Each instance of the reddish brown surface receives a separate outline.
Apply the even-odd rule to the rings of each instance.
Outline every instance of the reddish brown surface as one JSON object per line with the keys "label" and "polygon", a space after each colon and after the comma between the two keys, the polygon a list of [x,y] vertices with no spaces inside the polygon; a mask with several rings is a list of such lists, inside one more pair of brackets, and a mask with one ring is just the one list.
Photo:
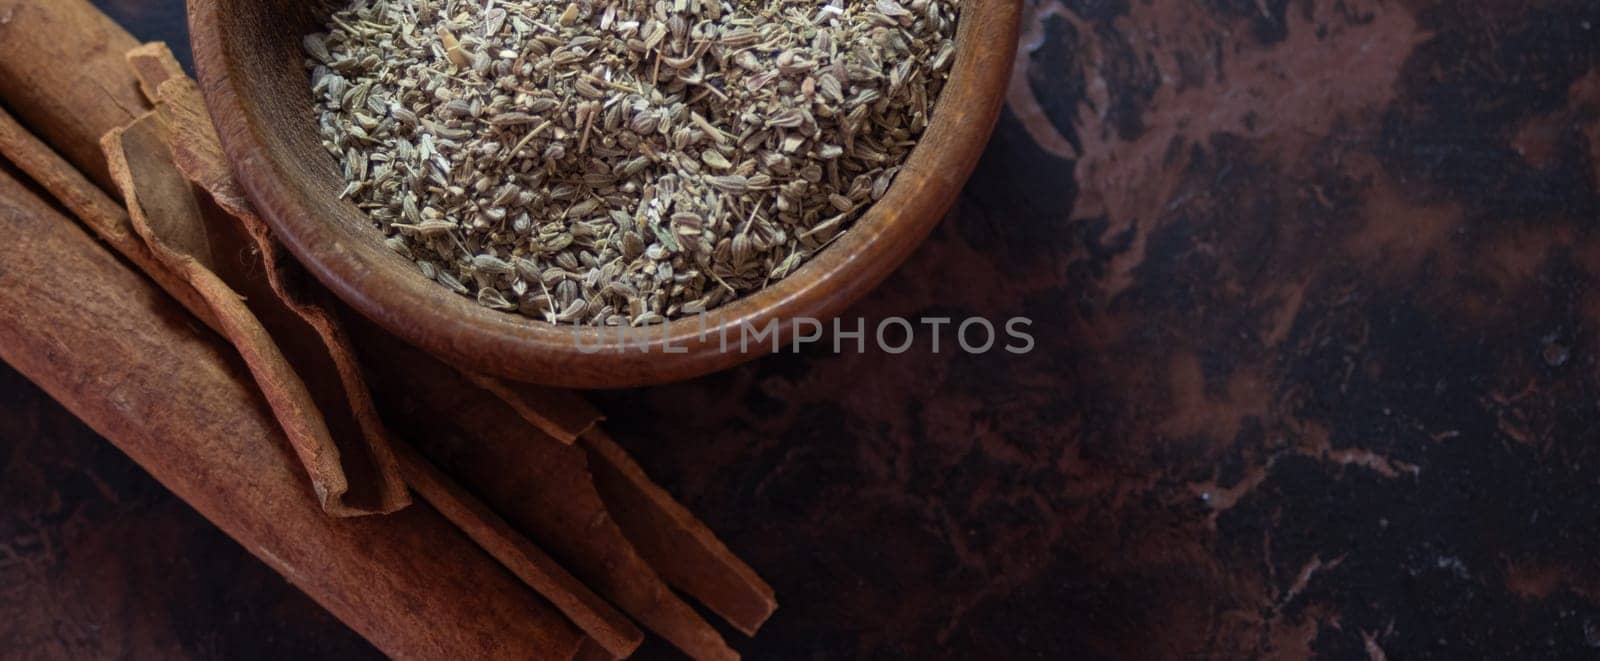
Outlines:
{"label": "reddish brown surface", "polygon": [[[1600,653],[1600,383],[1600,244],[1600,8],[1588,2],[1382,3],[1366,1],[1028,2],[1030,38],[1006,116],[961,203],[921,251],[852,315],[1033,317],[1038,350],[1024,357],[943,353],[781,356],[696,382],[600,397],[619,441],[772,583],[784,604],[757,639],[740,646],[754,658],[941,657],[1593,658]],[[0,529],[0,650],[47,651],[57,639],[106,641],[146,656],[169,651],[210,658],[309,648],[328,658],[360,644],[28,387],[7,375],[0,424],[5,451]]]}

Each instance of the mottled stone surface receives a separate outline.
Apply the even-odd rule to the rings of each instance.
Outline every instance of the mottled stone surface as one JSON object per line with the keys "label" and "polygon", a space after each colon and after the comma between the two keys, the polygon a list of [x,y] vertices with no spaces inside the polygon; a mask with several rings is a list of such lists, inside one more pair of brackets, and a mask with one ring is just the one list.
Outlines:
{"label": "mottled stone surface", "polygon": [[[618,435],[647,468],[771,581],[784,605],[758,639],[738,643],[753,658],[913,657],[1060,658],[1600,658],[1600,288],[1600,5],[1587,1],[1438,3],[1347,0],[1026,1],[1028,18],[1007,112],[963,200],[920,252],[851,316],[1032,317],[1035,352],[973,356],[920,342],[910,353],[836,356],[812,348],[685,384],[598,396]],[[363,645],[14,375],[0,384],[0,651],[106,650],[222,658],[299,648],[332,657]],[[144,11],[177,14],[176,2],[150,2]]]}

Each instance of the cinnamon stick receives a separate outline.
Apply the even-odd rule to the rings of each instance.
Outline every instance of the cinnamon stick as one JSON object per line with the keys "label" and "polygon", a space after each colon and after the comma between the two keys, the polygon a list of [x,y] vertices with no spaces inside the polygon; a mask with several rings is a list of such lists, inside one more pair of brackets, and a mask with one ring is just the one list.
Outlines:
{"label": "cinnamon stick", "polygon": [[597,424],[601,416],[580,397],[570,391],[513,383],[469,373],[467,377],[547,434],[567,444],[581,438],[596,487],[608,511],[634,548],[670,585],[690,595],[747,635],[753,635],[777,608],[774,591],[750,567],[730,551],[704,524],[646,475],[641,467]]}
{"label": "cinnamon stick", "polygon": [[643,642],[643,634],[629,621],[589,590],[557,563],[407,445],[397,444],[396,449],[407,479],[430,503],[477,543],[526,583],[536,589],[572,620],[611,658],[624,658],[632,654]]}
{"label": "cinnamon stick", "polygon": [[[108,134],[102,140],[113,178],[120,188],[136,231],[164,267],[192,284],[218,322],[218,330],[238,348],[297,451],[325,510],[338,517],[391,512],[408,505],[410,499],[384,430],[362,384],[348,382],[358,376],[352,360],[340,371],[340,352],[325,314],[307,305],[293,305],[274,281],[255,237],[193,187],[172,160],[172,131],[155,110]],[[164,47],[139,49],[133,58],[150,64],[139,72],[151,86],[183,73]]]}
{"label": "cinnamon stick", "polygon": [[710,529],[646,475],[641,467],[603,429],[596,427],[583,433],[581,445],[587,452],[594,483],[608,510],[635,548],[668,583],[693,597],[745,634],[753,636],[778,607],[773,589],[720,541]]}
{"label": "cinnamon stick", "polygon": [[528,535],[590,586],[655,633],[696,659],[736,659],[739,655],[692,609],[675,594],[636,550],[610,516],[594,484],[584,449],[563,444],[526,424],[506,404],[473,387],[460,372],[380,331],[368,321],[352,319],[349,328],[354,336],[390,424],[429,459],[474,488],[475,492],[512,526]]}
{"label": "cinnamon stick", "polygon": [[[597,426],[603,416],[581,397],[570,391],[512,382],[463,371],[472,383],[501,399],[525,420],[561,443],[572,444],[582,436],[594,467],[596,485],[631,543],[669,583],[691,595],[747,635],[753,635],[777,607],[773,591],[752,569],[724,546],[708,528],[647,477],[627,453]],[[264,228],[232,178],[196,86],[177,67],[169,52],[162,44],[147,44],[128,54],[147,94],[155,89],[158,109],[172,126],[180,126],[174,146],[183,171],[244,222]],[[282,257],[268,260],[269,264],[289,264],[287,255],[275,240],[262,248]]]}
{"label": "cinnamon stick", "polygon": [[188,283],[165,269],[133,231],[128,213],[74,167],[0,108],[0,154],[57,200],[100,237],[182,303],[203,322],[215,329],[216,323],[208,307]]}
{"label": "cinnamon stick", "polygon": [[571,446],[585,432],[595,427],[604,417],[582,398],[571,391],[508,381],[463,370],[462,374],[475,385],[500,399],[523,419],[556,440]]}
{"label": "cinnamon stick", "polygon": [[[464,544],[431,508],[419,507],[383,521],[403,521],[424,516],[433,529],[423,534],[410,534],[403,540],[383,539],[381,535],[326,550],[339,556],[332,561],[316,559],[319,569],[335,569],[363,557],[363,546],[399,549],[401,556],[414,555],[440,559],[444,567],[434,566],[434,561],[412,562],[409,569],[421,571],[429,580],[464,575],[468,583],[451,583],[455,588],[476,583],[479,589],[434,590],[425,581],[402,590],[372,589],[361,581],[349,580],[340,585],[305,584],[293,573],[287,574],[320,601],[326,604],[339,616],[387,651],[404,656],[453,656],[465,652],[474,657],[483,654],[541,658],[565,657],[576,651],[580,636],[558,615],[554,615],[543,602],[522,591],[506,588],[503,574],[483,562],[481,553]],[[79,161],[87,167],[104,166],[99,159],[84,156],[83,146],[94,147],[99,132],[125,119],[95,122],[72,117],[54,118],[46,116],[44,120],[57,122],[50,126],[62,144],[78,146]],[[82,63],[73,60],[37,61],[41,67],[66,62],[82,67],[75,72],[85,78],[101,78],[93,82],[102,87],[114,86],[117,82],[131,79],[128,73],[102,61]],[[205,491],[267,507],[294,495],[293,491],[257,498],[253,488],[229,492],[229,485],[216,483],[215,476],[200,475],[212,479]],[[82,34],[72,34],[70,22],[44,20],[33,23],[40,41],[68,44],[81,40]],[[293,529],[296,524],[307,524],[314,521],[275,518],[265,524],[250,515],[243,518],[246,529],[263,529],[289,540],[299,540]],[[286,477],[293,489],[299,487],[291,473],[276,475],[236,466],[232,473],[232,480],[249,482],[252,486],[272,485],[274,477]],[[43,85],[12,92],[11,103],[18,105],[42,105],[38,98],[14,98],[18,95],[48,96],[63,92],[58,86]],[[443,632],[431,632],[432,626],[394,616],[401,611],[413,615],[428,616],[440,606],[448,617],[436,617]],[[497,616],[477,618],[478,625],[460,626],[457,621],[474,604],[492,610]],[[215,459],[203,451],[185,447],[180,444],[181,449],[161,448],[170,452],[162,457],[178,466],[191,459],[183,454],[184,450],[200,453],[200,460]],[[65,0],[73,7],[53,7],[61,14],[98,15],[81,0]],[[313,534],[312,539],[291,542],[308,551],[299,554],[311,557],[320,548]],[[239,528],[224,521],[217,521],[221,526],[256,550],[263,547],[240,535]],[[262,440],[251,436],[251,429],[229,429],[230,439]],[[406,603],[419,595],[428,595],[429,604],[441,598],[445,602],[424,607]],[[281,572],[287,570],[279,555],[262,557]],[[162,273],[163,265],[151,260],[142,260],[152,273]],[[340,608],[336,605],[351,600],[361,605],[357,609]],[[4,22],[13,22],[16,14],[8,11],[0,15]],[[73,98],[71,94],[63,94],[58,98],[43,99],[50,102]],[[275,443],[267,443],[257,447],[282,447],[282,437]],[[501,618],[517,618],[517,625],[507,626]],[[249,402],[259,416],[260,401]],[[248,459],[248,454],[235,452],[231,457]],[[225,409],[218,418],[225,423],[229,418]],[[472,644],[462,644],[461,636],[470,636]],[[525,608],[518,606],[516,599],[528,600]],[[142,247],[137,243],[124,242],[123,247]],[[349,576],[372,572],[350,572],[341,575]],[[441,544],[441,548],[429,548],[430,542]],[[492,642],[498,637],[507,638],[503,643]],[[180,495],[193,501],[192,497],[180,490]],[[152,469],[165,482],[162,471]],[[196,305],[195,309],[205,311],[205,305]],[[113,208],[111,204],[102,205],[102,210]],[[460,566],[460,571],[450,570],[451,566]],[[125,228],[127,219],[124,214],[121,219]],[[584,645],[583,650],[591,650],[594,646]],[[203,389],[207,392],[221,392],[216,389]],[[375,578],[385,578],[380,571]],[[395,598],[398,591],[405,598]],[[431,642],[432,646],[415,644]],[[301,503],[310,499],[298,498]]]}
{"label": "cinnamon stick", "polygon": [[[306,281],[300,269],[243,199],[226,168],[214,130],[203,112],[198,87],[181,70],[164,44],[147,44],[129,53],[128,60],[140,77],[142,89],[155,95],[156,112],[162,119],[161,145],[143,148],[145,173],[180,171],[203,190],[176,187],[168,196],[183,198],[170,205],[173,217],[190,217],[182,232],[168,232],[171,236],[197,235],[229,244],[216,252],[252,257],[241,271],[237,265],[207,265],[257,304],[264,325],[271,329],[272,339],[284,344],[291,365],[311,382],[329,388],[341,383],[348,400],[315,399],[330,420],[348,419],[352,412],[364,425],[370,421],[386,454],[392,446],[378,419],[349,341],[333,314],[327,292]],[[401,444],[392,445],[409,485],[495,558],[551,602],[592,638],[612,659],[629,655],[642,643],[643,635],[635,626],[440,471]],[[192,198],[203,208],[216,210],[199,220],[185,215],[186,201]],[[292,309],[315,333],[294,325],[283,304]],[[227,214],[218,207],[218,200],[227,200]]]}
{"label": "cinnamon stick", "polygon": [[131,35],[85,0],[0,0],[0,96],[24,125],[49,144],[105,191],[115,190],[105,162],[99,151],[98,138],[114,128],[126,125],[149,109],[123,60],[124,53],[138,45]]}
{"label": "cinnamon stick", "polygon": [[[239,342],[305,460],[315,489],[330,512],[339,515],[394,511],[409,499],[383,447],[340,453],[332,437],[369,440],[350,444],[371,446],[372,424],[336,425],[332,434],[297,377],[275,353],[259,324],[240,312],[244,306],[217,278],[201,275],[205,268],[193,261],[179,266],[180,257],[156,243],[147,245],[132,228],[128,214],[72,173],[75,169],[90,173],[107,191],[115,187],[106,159],[95,151],[100,136],[135,121],[150,108],[122,54],[137,46],[132,37],[84,0],[58,0],[46,3],[0,0],[0,99],[17,109],[31,128],[50,139],[77,167],[68,169],[8,116],[0,119],[0,149],[61,200],[101,236],[193,311],[203,322]],[[182,227],[181,219],[195,217],[192,204],[179,209],[162,209],[160,230]],[[346,503],[347,468],[358,472],[357,491]],[[150,184],[159,184],[155,167],[140,167]],[[338,399],[338,391],[324,393],[324,399]],[[168,190],[180,183],[167,177]],[[197,233],[179,229],[193,239]],[[219,316],[218,309],[234,312]]]}
{"label": "cinnamon stick", "polygon": [[0,355],[223,530],[388,654],[403,658],[572,658],[585,638],[564,617],[509,574],[427,504],[384,517],[329,519],[306,492],[282,431],[238,363],[232,348],[187,322],[187,313],[147,280],[129,270],[68,219],[4,172],[0,174],[0,265]]}
{"label": "cinnamon stick", "polygon": [[[550,437],[570,445],[583,435],[594,467],[595,485],[629,542],[668,583],[697,598],[745,634],[753,634],[777,607],[772,590],[747,565],[732,554],[706,527],[651,480],[597,425],[602,415],[574,392],[463,373],[472,383],[501,399],[519,416]],[[171,57],[160,44],[149,44],[130,54],[129,60],[141,74],[146,89],[158,89],[158,108],[171,126],[184,128],[174,133],[174,146],[181,169],[247,225],[265,233],[264,226],[233,181],[195,84],[170,65],[163,67],[154,62]],[[280,274],[301,270],[286,255],[281,259],[268,259],[268,270]],[[262,251],[285,254],[278,242],[269,239],[261,244]]]}
{"label": "cinnamon stick", "polygon": [[[530,408],[532,410],[520,411],[521,414],[529,417],[531,422],[548,431],[552,431],[552,435],[566,442],[571,442],[571,438],[582,433],[582,427],[572,428],[573,419],[557,419],[561,416],[551,416],[549,408],[540,407],[542,408]],[[68,34],[48,35],[51,25],[51,21],[36,21],[31,26],[35,28],[31,35],[37,40],[53,40],[54,43],[73,43],[77,35]],[[62,0],[62,2],[52,8],[54,14],[61,14],[61,16],[70,16],[70,14],[87,12],[87,13],[99,15],[93,12],[83,0]],[[61,76],[58,72],[51,72],[51,70],[45,70],[45,77],[52,77],[59,79],[55,82],[59,85],[35,85],[32,93],[43,94],[55,94],[60,98],[72,99],[72,94],[68,93],[62,93],[62,86],[58,83]],[[88,131],[88,133],[82,130],[74,131],[66,130],[68,131],[53,131],[62,135],[62,139],[55,139],[62,144],[71,144],[75,141],[82,141],[84,133],[90,135],[91,153],[93,155],[93,140],[94,136],[98,136],[99,130]],[[242,205],[242,197],[234,197],[230,198],[225,195],[218,194],[214,188],[213,191],[214,202],[232,211]],[[126,118],[130,118],[139,113],[131,111],[124,113],[125,117],[119,118],[113,122],[99,122],[100,125],[106,128],[125,122]],[[91,157],[89,158],[78,158],[78,162],[84,163],[91,168],[96,164],[96,158]],[[169,112],[174,109],[185,110],[183,106],[176,106],[176,104],[168,104],[162,112]],[[5,53],[5,49],[10,45],[16,45],[16,40],[11,40],[11,42],[5,43],[0,43],[0,54]],[[86,72],[90,72],[90,77],[93,77],[94,70],[100,70],[104,73],[105,67],[86,67]],[[96,122],[68,122],[78,126],[89,125],[96,125]],[[102,80],[97,86],[110,86],[110,88],[116,88],[123,85],[108,85]],[[75,105],[70,102],[64,102],[64,104],[58,104],[59,107],[71,107]],[[121,32],[114,26],[110,26],[109,21],[103,22],[116,32]],[[160,87],[163,83],[156,83],[157,93],[160,93]],[[58,27],[67,22],[53,21]],[[697,593],[685,586],[685,591],[691,592],[692,595]],[[722,611],[726,611],[726,608],[720,608],[714,607],[714,610]],[[174,147],[178,152],[182,152],[182,146]],[[5,0],[0,0],[0,6],[6,6]],[[747,624],[735,624],[743,629]],[[48,120],[48,115],[43,114],[39,116]],[[602,496],[606,498],[616,499],[616,496]],[[126,73],[122,71],[123,79],[125,83]],[[226,172],[226,166],[220,170],[213,170]],[[184,158],[178,157],[179,162],[184,162]],[[26,58],[27,54],[22,52],[22,58]],[[117,78],[107,78],[107,80],[117,80]],[[582,419],[581,414],[574,419]],[[120,104],[120,106],[126,107],[129,104]],[[81,153],[83,149],[74,149]],[[194,178],[194,174],[186,173],[190,174],[190,178]],[[142,106],[138,108],[133,110],[142,110]],[[54,129],[60,126],[49,126]],[[66,90],[72,90],[69,85]],[[700,599],[706,599],[703,594]],[[698,622],[698,617],[693,619]],[[702,627],[705,623],[699,623]],[[683,635],[677,635],[682,639]],[[720,644],[720,638],[716,641]],[[63,5],[74,5],[69,7]],[[14,23],[14,16],[11,17]],[[733,620],[733,615],[729,617]],[[723,615],[728,616],[725,612]]]}

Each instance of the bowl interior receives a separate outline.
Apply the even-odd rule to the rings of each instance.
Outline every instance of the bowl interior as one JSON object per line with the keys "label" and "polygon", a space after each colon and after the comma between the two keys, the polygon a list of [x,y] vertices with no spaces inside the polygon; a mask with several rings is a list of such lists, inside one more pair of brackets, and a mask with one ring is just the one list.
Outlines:
{"label": "bowl interior", "polygon": [[723,348],[718,333],[702,330],[726,325],[735,339],[740,328],[764,329],[779,319],[779,342],[787,346],[795,317],[829,320],[881,281],[911,253],[949,207],[981,153],[999,110],[1014,51],[1020,2],[1016,0],[965,0],[958,28],[957,52],[950,79],[935,106],[930,126],[884,198],[867,210],[847,232],[785,279],[727,304],[699,319],[677,320],[651,330],[648,348],[593,352],[580,347],[615,346],[615,337],[595,328],[564,326],[486,308],[427,279],[410,262],[386,248],[379,232],[355,205],[338,197],[344,183],[333,158],[321,147],[300,37],[321,29],[333,6],[323,2],[265,2],[261,0],[195,0],[191,5],[196,56],[209,105],[242,186],[285,244],[320,280],[348,304],[406,340],[463,367],[513,379],[573,387],[623,387],[687,378],[724,368],[764,353],[760,346]]}

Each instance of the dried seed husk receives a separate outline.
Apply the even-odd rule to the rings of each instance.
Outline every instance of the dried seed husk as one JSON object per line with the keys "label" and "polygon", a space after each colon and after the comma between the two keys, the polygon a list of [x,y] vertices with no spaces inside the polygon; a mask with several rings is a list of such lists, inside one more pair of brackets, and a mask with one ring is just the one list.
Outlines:
{"label": "dried seed husk", "polygon": [[[363,207],[410,259],[429,266],[431,278],[486,305],[560,322],[607,324],[615,314],[631,325],[715,307],[795,272],[826,237],[844,232],[891,184],[897,165],[910,153],[947,76],[960,0],[877,1],[817,6],[808,0],[773,0],[761,3],[678,2],[601,4],[504,0],[450,5],[449,11],[414,12],[408,0],[369,0],[338,13],[326,32],[309,38],[305,47],[325,143],[349,179],[345,194]],[[561,295],[559,310],[517,299],[500,283],[492,291],[475,277],[477,256],[534,255],[571,271],[590,290],[653,299],[599,301]],[[720,249],[751,213],[788,230],[741,244],[741,250]],[[654,263],[689,258],[698,269]],[[705,219],[697,224],[679,222],[686,213]],[[417,209],[433,209],[435,215],[416,220]],[[882,179],[857,185],[869,173]]]}

